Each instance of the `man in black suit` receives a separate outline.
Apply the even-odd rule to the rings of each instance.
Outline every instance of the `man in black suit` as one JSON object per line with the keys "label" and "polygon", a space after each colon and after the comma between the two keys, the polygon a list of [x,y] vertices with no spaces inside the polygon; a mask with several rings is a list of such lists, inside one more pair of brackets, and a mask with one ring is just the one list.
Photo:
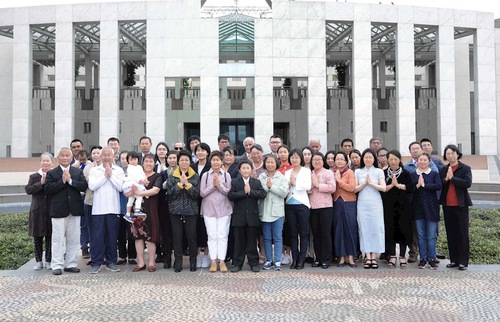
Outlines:
{"label": "man in black suit", "polygon": [[52,226],[52,260],[51,264],[54,275],[61,275],[63,269],[67,272],[77,273],[81,271],[77,267],[77,254],[80,247],[80,218],[84,213],[84,207],[83,200],[80,193],[86,191],[87,187],[87,182],[81,169],[70,166],[72,159],[72,154],[70,148],[64,147],[60,149],[58,156],[59,166],[51,170],[47,173],[45,189],[46,193],[52,196],[50,211]]}
{"label": "man in black suit", "polygon": [[152,142],[151,138],[147,136],[143,136],[142,138],[141,136],[139,143],[139,147],[141,151],[139,154],[139,165],[142,165],[142,161],[144,156],[148,154],[150,154],[154,156],[154,154],[155,153],[151,152]]}
{"label": "man in black suit", "polygon": [[231,272],[237,272],[241,270],[246,254],[248,259],[248,262],[253,272],[259,272],[259,254],[257,248],[257,240],[261,223],[259,217],[258,200],[265,198],[267,193],[263,188],[259,180],[251,177],[252,171],[252,165],[247,161],[242,161],[239,165],[241,177],[234,179],[231,183],[231,189],[227,195],[229,199],[234,202],[233,214],[232,215],[231,226],[234,227],[234,238],[235,242]]}

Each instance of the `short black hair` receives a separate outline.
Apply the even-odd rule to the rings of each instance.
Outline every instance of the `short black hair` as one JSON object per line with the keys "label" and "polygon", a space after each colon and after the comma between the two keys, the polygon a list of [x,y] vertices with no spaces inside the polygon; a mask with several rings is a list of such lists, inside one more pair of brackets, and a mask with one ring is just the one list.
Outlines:
{"label": "short black hair", "polygon": [[215,156],[218,157],[221,161],[223,160],[223,156],[221,152],[216,150],[212,152],[211,152],[209,156],[210,161],[213,159],[211,158]]}
{"label": "short black hair", "polygon": [[243,164],[248,164],[251,168],[253,171],[253,165],[247,160],[243,160],[239,163],[238,168],[238,169],[242,169],[241,168]]}
{"label": "short black hair", "polygon": [[109,142],[114,141],[118,141],[116,142],[120,143],[119,139],[115,137],[110,137],[107,141],[108,146],[109,144]]}
{"label": "short black hair", "polygon": [[278,158],[276,156],[272,154],[268,154],[263,160],[264,169],[268,170],[267,169],[265,165],[267,164],[266,163],[266,162],[268,158],[271,158],[275,160],[276,166],[275,170],[277,170],[280,166],[280,162]]}
{"label": "short black hair", "polygon": [[130,163],[129,159],[139,159],[139,154],[135,151],[131,151],[127,153],[127,162]]}
{"label": "short black hair", "polygon": [[203,142],[202,142],[197,145],[196,146],[194,152],[196,153],[199,148],[201,148],[203,150],[207,151],[208,155],[210,155],[211,151],[211,149],[210,147],[207,143]]}
{"label": "short black hair", "polygon": [[230,140],[229,136],[228,136],[225,134],[220,134],[217,139],[218,144],[221,140],[228,140],[226,141],[230,142]]}
{"label": "short black hair", "polygon": [[396,157],[400,160],[399,165],[399,167],[403,167],[402,158],[401,154],[398,150],[394,149],[390,151],[387,154],[387,158],[388,160],[390,155],[394,155]]}
{"label": "short black hair", "polygon": [[349,142],[354,146],[353,140],[349,138],[344,138],[341,142],[341,147],[343,146],[345,142]]}
{"label": "short black hair", "polygon": [[408,147],[409,151],[411,151],[411,147],[416,144],[417,144],[421,147],[420,148],[422,147],[420,142],[416,141],[414,141],[410,143]]}
{"label": "short black hair", "polygon": [[448,144],[444,149],[443,155],[443,159],[446,161],[449,161],[446,158],[446,152],[449,148],[450,149],[458,154],[458,156],[457,160],[459,160],[461,159],[463,155],[459,148],[456,145],[452,144]]}
{"label": "short black hair", "polygon": [[88,157],[89,155],[87,151],[85,150],[80,150],[77,155],[78,157],[83,156],[84,156]]}
{"label": "short black hair", "polygon": [[70,143],[70,147],[71,145],[72,144],[76,142],[79,142],[83,147],[83,142],[79,139],[73,139]]}
{"label": "short black hair", "polygon": [[102,147],[98,145],[94,146],[92,146],[90,150],[91,154],[93,150],[97,149],[102,150]]}
{"label": "short black hair", "polygon": [[179,163],[181,156],[185,156],[189,158],[190,162],[191,160],[191,153],[188,151],[184,149],[180,151],[179,150],[177,162],[179,165]]}
{"label": "short black hair", "polygon": [[291,158],[293,154],[297,154],[300,158],[300,161],[301,159],[300,165],[303,166],[305,165],[304,156],[303,158],[302,150],[300,149],[294,148],[296,149],[292,149],[289,153],[288,161],[291,165]]}
{"label": "short black hair", "polygon": [[139,144],[142,140],[147,139],[151,145],[152,143],[152,141],[150,137],[146,136],[142,136],[139,140]]}
{"label": "short black hair", "polygon": [[424,142],[429,142],[432,146],[432,141],[430,139],[426,138],[422,138],[420,141],[420,145],[421,144]]}
{"label": "short black hair", "polygon": [[261,145],[257,144],[255,144],[250,148],[250,152],[254,149],[256,149],[261,152],[263,153],[263,149]]}

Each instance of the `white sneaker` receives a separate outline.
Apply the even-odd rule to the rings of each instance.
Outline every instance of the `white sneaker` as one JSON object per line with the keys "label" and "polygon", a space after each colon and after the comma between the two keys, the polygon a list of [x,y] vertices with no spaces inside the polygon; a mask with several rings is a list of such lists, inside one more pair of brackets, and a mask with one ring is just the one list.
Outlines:
{"label": "white sneaker", "polygon": [[41,262],[36,262],[36,265],[34,266],[34,270],[39,270],[43,269],[43,263]]}
{"label": "white sneaker", "polygon": [[201,263],[201,267],[204,268],[208,268],[210,265],[210,260],[208,255],[203,255],[202,258]]}
{"label": "white sneaker", "polygon": [[197,257],[197,262],[196,266],[198,267],[202,267],[202,256],[204,255],[199,254]]}
{"label": "white sneaker", "polygon": [[51,263],[50,262],[46,262],[45,264],[45,268],[48,270],[52,270],[51,265]]}
{"label": "white sneaker", "polygon": [[291,258],[289,254],[283,254],[282,256],[282,260],[281,264],[285,265],[289,265],[291,262]]}

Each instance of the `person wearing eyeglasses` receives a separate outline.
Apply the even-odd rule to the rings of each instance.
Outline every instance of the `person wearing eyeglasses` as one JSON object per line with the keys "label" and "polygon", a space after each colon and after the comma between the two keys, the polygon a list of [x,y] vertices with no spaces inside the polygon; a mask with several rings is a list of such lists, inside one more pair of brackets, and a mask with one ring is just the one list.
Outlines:
{"label": "person wearing eyeglasses", "polygon": [[279,157],[277,152],[279,148],[282,144],[282,140],[280,136],[278,135],[273,135],[270,137],[269,144],[271,151],[272,152],[264,156],[270,155],[274,155],[275,157]]}

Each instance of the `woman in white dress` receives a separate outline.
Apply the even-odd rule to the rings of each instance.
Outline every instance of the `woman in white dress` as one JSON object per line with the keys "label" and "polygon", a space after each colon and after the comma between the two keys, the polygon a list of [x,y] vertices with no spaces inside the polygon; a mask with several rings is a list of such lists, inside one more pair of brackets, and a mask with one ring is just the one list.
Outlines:
{"label": "woman in white dress", "polygon": [[377,254],[385,252],[385,243],[384,220],[383,205],[380,192],[385,191],[385,179],[383,171],[377,167],[377,159],[375,154],[371,149],[366,149],[361,156],[360,168],[355,171],[355,192],[359,192],[357,206],[357,217],[359,229],[360,245],[361,251],[365,253],[366,261],[363,268],[378,268],[377,258]]}

